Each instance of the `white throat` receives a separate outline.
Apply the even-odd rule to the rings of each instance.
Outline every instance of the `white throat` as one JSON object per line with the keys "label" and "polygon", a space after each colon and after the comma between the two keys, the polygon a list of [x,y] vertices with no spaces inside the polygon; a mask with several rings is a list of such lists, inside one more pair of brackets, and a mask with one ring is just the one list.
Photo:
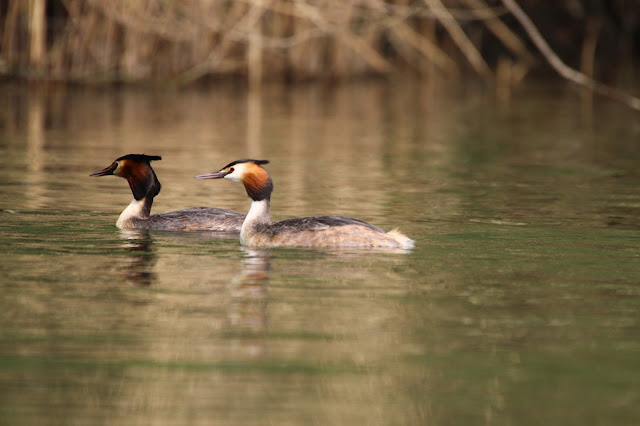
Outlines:
{"label": "white throat", "polygon": [[264,200],[256,201],[252,201],[250,209],[242,225],[240,235],[241,242],[244,244],[247,238],[252,235],[256,226],[263,225],[271,225],[270,214],[270,202],[269,198]]}
{"label": "white throat", "polygon": [[117,228],[128,228],[127,224],[130,220],[134,218],[143,219],[147,219],[149,216],[149,212],[145,205],[145,200],[144,198],[140,200],[133,199],[127,207],[121,214],[116,223]]}

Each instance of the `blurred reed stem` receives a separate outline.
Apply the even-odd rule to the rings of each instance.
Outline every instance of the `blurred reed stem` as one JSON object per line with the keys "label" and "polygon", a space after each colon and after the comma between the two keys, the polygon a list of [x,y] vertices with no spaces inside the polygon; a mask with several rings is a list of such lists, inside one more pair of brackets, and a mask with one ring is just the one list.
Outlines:
{"label": "blurred reed stem", "polygon": [[[466,70],[486,77],[507,76],[511,83],[520,81],[538,62],[527,37],[500,0],[317,0],[6,0],[0,3],[0,76],[25,79],[92,82],[129,81],[170,81],[187,84],[206,76],[244,76],[255,86],[267,79],[294,81],[322,78],[339,79],[375,74],[382,75],[408,69],[419,75],[438,73],[450,75]],[[598,36],[612,27],[605,28],[606,17],[596,20],[575,1],[559,1],[552,9],[532,0],[519,0],[534,12],[574,13],[571,19],[585,24],[586,30],[564,35],[586,38],[582,69],[590,62],[590,73],[596,73]],[[624,27],[640,30],[640,15]],[[601,22],[597,31],[588,30],[587,24]],[[626,6],[620,5],[617,12],[626,13]]]}

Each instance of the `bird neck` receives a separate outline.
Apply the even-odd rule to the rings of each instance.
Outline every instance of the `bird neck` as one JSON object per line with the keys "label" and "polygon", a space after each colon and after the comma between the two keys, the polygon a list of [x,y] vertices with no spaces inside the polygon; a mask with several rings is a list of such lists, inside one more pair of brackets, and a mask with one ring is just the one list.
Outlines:
{"label": "bird neck", "polygon": [[128,228],[127,224],[133,219],[148,219],[150,215],[151,208],[153,203],[153,197],[148,195],[148,196],[143,198],[139,200],[133,199],[129,205],[120,215],[116,224],[120,228]]}
{"label": "bird neck", "polygon": [[136,200],[142,201],[143,197],[151,198],[151,203],[153,198],[158,195],[161,189],[161,185],[155,173],[149,164],[141,163],[128,167],[124,176],[128,182],[133,195]]}
{"label": "bird neck", "polygon": [[254,166],[256,170],[252,173],[248,173],[243,177],[242,182],[249,197],[254,201],[268,200],[269,199],[274,188],[272,180],[266,171],[259,166]]}
{"label": "bird neck", "polygon": [[270,198],[259,200],[253,200],[250,209],[242,225],[240,235],[241,240],[244,240],[255,232],[259,227],[271,225],[270,212]]}

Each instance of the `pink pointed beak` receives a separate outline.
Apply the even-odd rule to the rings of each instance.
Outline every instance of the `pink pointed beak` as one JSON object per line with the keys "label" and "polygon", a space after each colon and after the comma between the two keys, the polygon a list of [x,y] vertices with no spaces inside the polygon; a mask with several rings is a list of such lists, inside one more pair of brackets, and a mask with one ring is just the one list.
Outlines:
{"label": "pink pointed beak", "polygon": [[215,171],[217,172],[213,172],[205,174],[195,176],[195,179],[215,179],[224,178],[227,174],[231,173],[228,171]]}

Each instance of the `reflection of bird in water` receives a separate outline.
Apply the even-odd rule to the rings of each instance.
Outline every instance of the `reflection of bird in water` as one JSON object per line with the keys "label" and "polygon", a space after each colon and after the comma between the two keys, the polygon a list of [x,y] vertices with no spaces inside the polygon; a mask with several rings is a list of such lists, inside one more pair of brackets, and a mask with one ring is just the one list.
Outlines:
{"label": "reflection of bird in water", "polygon": [[269,269],[270,254],[268,250],[246,250],[243,262],[244,266],[242,273],[230,283],[229,291],[231,299],[229,311],[229,319],[231,327],[234,331],[257,333],[266,330],[267,322],[267,316],[266,312],[268,293],[267,288]]}
{"label": "reflection of bird in water", "polygon": [[123,245],[124,251],[131,254],[127,258],[127,264],[123,267],[125,280],[132,285],[141,286],[149,286],[155,281],[157,277],[153,270],[157,259],[152,248],[153,241],[148,230],[125,229],[121,231],[121,236],[124,240]]}
{"label": "reflection of bird in water", "polygon": [[134,197],[131,203],[121,214],[115,225],[122,229],[154,229],[192,231],[217,231],[233,233],[237,234],[240,230],[245,215],[236,211],[214,208],[193,208],[151,215],[150,213],[154,198],[159,194],[161,186],[150,164],[151,161],[161,160],[161,157],[141,154],[128,154],[117,159],[109,166],[90,175],[95,177],[113,175],[125,178],[128,182]]}
{"label": "reflection of bird in water", "polygon": [[319,216],[289,219],[273,223],[270,218],[270,199],[273,188],[272,180],[266,170],[261,166],[269,161],[247,159],[232,162],[219,171],[197,176],[198,179],[212,179],[225,178],[243,184],[248,195],[252,200],[252,204],[240,231],[240,240],[243,245],[251,247],[314,247],[318,248],[335,247],[347,248],[376,247],[399,249],[413,249],[414,242],[396,230],[386,232],[368,223],[358,219],[340,216]]}

